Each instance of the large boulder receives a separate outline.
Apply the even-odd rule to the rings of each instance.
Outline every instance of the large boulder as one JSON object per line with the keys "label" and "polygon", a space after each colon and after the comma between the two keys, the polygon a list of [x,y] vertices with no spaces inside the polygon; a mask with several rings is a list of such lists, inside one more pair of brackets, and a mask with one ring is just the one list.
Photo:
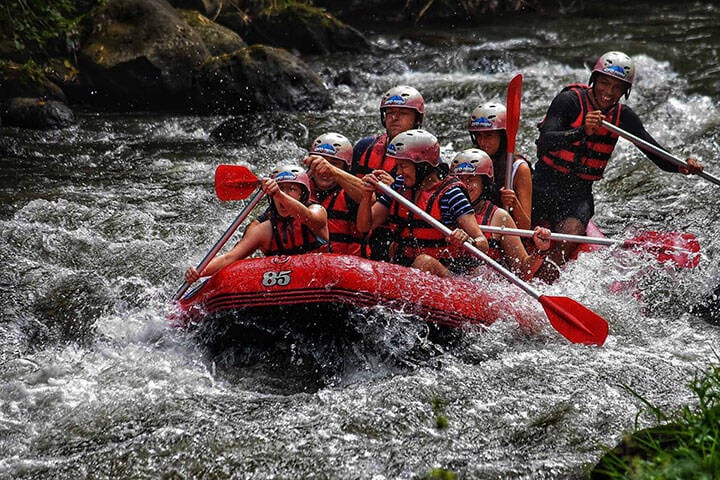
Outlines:
{"label": "large boulder", "polygon": [[232,52],[239,49],[248,46],[237,33],[230,29],[212,21],[195,10],[178,10],[178,12],[185,22],[193,28],[200,36],[211,55],[216,56]]}
{"label": "large boulder", "polygon": [[169,2],[173,7],[181,9],[189,9],[197,11],[205,17],[214,18],[219,13],[223,6],[223,0],[169,0]]}
{"label": "large boulder", "polygon": [[324,10],[303,4],[295,3],[277,11],[267,10],[262,12],[247,25],[246,31],[240,32],[248,44],[261,43],[298,51],[302,53],[319,53],[324,54],[339,51],[367,51],[372,47],[367,39],[356,29],[345,24]]}
{"label": "large boulder", "polygon": [[419,1],[397,0],[314,0],[314,5],[334,12],[337,17],[356,25],[371,25],[378,22],[383,24],[394,23],[406,24],[411,23],[439,23],[452,26],[461,23],[487,22],[487,15],[493,15],[526,11],[541,10],[542,0],[466,0],[462,1],[452,0],[427,0]]}
{"label": "large boulder", "polygon": [[6,102],[2,112],[3,123],[8,126],[15,126],[23,128],[40,129],[55,129],[64,128],[73,125],[75,122],[74,114],[68,106],[61,102],[53,100],[46,100],[37,98],[18,97],[10,99]]}
{"label": "large boulder", "polygon": [[40,67],[29,63],[23,64],[19,64],[12,61],[0,61],[0,101],[6,101],[15,97],[33,97],[49,99],[65,102],[67,101],[65,94],[60,87],[51,81]]}
{"label": "large boulder", "polygon": [[92,85],[92,94],[83,100],[103,107],[127,110],[144,109],[186,111],[190,103],[195,69],[211,56],[200,34],[187,24],[166,0],[109,0],[104,4],[94,9],[87,17],[85,26],[89,34],[83,39],[79,59],[82,74],[88,76],[88,83]]}
{"label": "large boulder", "polygon": [[198,110],[205,113],[225,113],[236,114],[263,111],[288,111],[325,110],[331,103],[330,96],[320,77],[301,60],[285,50],[261,45],[255,45],[238,50],[230,54],[212,58],[204,64],[198,73],[196,88],[195,105]]}

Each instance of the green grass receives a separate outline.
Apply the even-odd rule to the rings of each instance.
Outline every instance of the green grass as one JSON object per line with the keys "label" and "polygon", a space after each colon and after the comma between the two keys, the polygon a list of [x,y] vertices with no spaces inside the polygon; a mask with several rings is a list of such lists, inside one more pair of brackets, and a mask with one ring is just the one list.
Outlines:
{"label": "green grass", "polygon": [[720,365],[712,365],[707,371],[697,376],[689,386],[699,401],[695,407],[686,406],[673,415],[667,415],[639,395],[628,388],[630,392],[646,404],[649,410],[662,425],[654,428],[637,431],[624,440],[623,446],[609,451],[590,475],[592,479],[665,480],[711,480],[720,478]]}

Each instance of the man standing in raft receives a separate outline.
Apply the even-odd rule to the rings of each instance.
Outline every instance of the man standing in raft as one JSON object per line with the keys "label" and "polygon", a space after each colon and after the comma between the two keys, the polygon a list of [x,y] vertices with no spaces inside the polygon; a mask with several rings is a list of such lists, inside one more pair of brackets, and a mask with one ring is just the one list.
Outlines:
{"label": "man standing in raft", "polygon": [[[633,60],[623,52],[611,51],[602,55],[593,68],[588,85],[574,84],[564,88],[553,100],[543,120],[539,125],[540,135],[536,141],[538,160],[533,177],[532,224],[549,226],[551,230],[566,234],[584,235],[589,221],[594,213],[593,182],[601,179],[619,137],[602,126],[603,119],[652,144],[660,146],[645,129],[640,119],[633,110],[618,102],[623,95],[629,96],[636,70]],[[687,158],[687,166],[679,167],[652,153],[644,151],[645,155],[664,171],[691,174],[701,173],[703,167],[693,158]],[[561,242],[549,257],[559,265],[572,255],[578,244]]]}
{"label": "man standing in raft", "polygon": [[[389,141],[404,131],[421,128],[424,116],[424,100],[421,94],[413,87],[402,85],[389,89],[382,97],[380,104],[380,115],[381,123],[385,129],[384,133],[365,137],[361,139],[354,145],[352,164],[350,170],[351,174],[361,177],[376,170],[383,170],[394,175],[395,171],[395,161],[393,157],[387,155],[387,148]],[[388,248],[391,242],[391,233],[387,227],[381,225],[374,229],[368,241],[371,253],[371,258],[375,260],[389,260]]]}
{"label": "man standing in raft", "polygon": [[213,259],[200,273],[193,266],[186,269],[185,278],[189,283],[193,283],[203,276],[210,276],[229,264],[247,257],[259,249],[267,256],[276,255],[290,255],[318,251],[328,251],[329,234],[326,210],[322,206],[314,203],[310,198],[311,194],[310,179],[301,167],[286,165],[275,170],[269,179],[262,179],[261,188],[270,199],[270,206],[265,219],[251,228],[247,228],[244,236],[230,251]]}
{"label": "man standing in raft", "polygon": [[440,146],[436,137],[425,130],[413,129],[402,133],[393,138],[387,149],[387,155],[396,161],[398,176],[390,186],[394,190],[452,230],[452,235],[447,239],[443,233],[420,218],[395,199],[381,194],[373,201],[378,182],[389,183],[393,181],[392,176],[383,170],[376,170],[363,178],[366,191],[358,210],[357,226],[360,231],[367,232],[388,221],[397,243],[393,258],[395,263],[424,270],[442,277],[448,277],[452,274],[446,266],[459,253],[462,243],[470,239],[477,248],[486,253],[488,249],[488,243],[477,222],[473,208],[464,190],[463,184],[455,177],[442,178],[443,172],[440,167]]}

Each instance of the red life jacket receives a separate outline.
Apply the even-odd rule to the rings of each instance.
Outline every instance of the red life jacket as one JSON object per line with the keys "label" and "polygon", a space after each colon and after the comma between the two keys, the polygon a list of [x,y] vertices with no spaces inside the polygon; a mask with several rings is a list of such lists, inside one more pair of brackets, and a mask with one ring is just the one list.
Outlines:
{"label": "red life jacket", "polygon": [[305,225],[293,217],[282,217],[273,210],[269,210],[269,218],[272,228],[272,239],[268,251],[264,252],[266,256],[281,255],[293,255],[311,252],[330,252],[330,247],[329,243],[318,237]]}
{"label": "red life jacket", "polygon": [[[458,255],[458,250],[449,244],[444,234],[430,225],[421,218],[415,218],[415,215],[397,201],[393,201],[389,212],[388,221],[399,236],[399,246],[398,251],[401,256],[409,259],[413,259],[424,253],[439,259],[444,258],[451,258]],[[440,220],[442,216],[439,199],[450,189],[454,187],[459,187],[465,190],[464,184],[454,177],[449,177],[439,183],[434,188],[420,192],[415,204],[434,218]],[[413,190],[409,189],[402,192],[403,196],[413,202]]]}
{"label": "red life jacket", "polygon": [[355,170],[355,175],[361,177],[375,170],[383,170],[387,172],[394,171],[396,162],[394,158],[387,158],[386,153],[388,139],[387,133],[375,136],[373,142],[361,155]]}
{"label": "red life jacket", "polygon": [[[492,219],[498,208],[497,206],[488,200],[485,200],[482,209],[475,214],[478,225],[491,225]],[[493,237],[493,233],[489,232],[482,232],[488,241],[489,248],[487,255],[495,261],[500,261],[502,257],[502,249],[498,240]]]}
{"label": "red life jacket", "polygon": [[356,226],[356,211],[351,210],[348,200],[348,196],[345,190],[337,186],[329,192],[317,192],[322,199],[320,203],[327,210],[329,232],[331,248],[333,253],[344,254],[361,255],[361,245],[363,242],[363,235],[358,232]]}
{"label": "red life jacket", "polygon": [[[618,135],[600,126],[594,134],[586,137],[585,141],[574,142],[572,146],[565,149],[548,152],[540,159],[554,169],[565,174],[571,174],[588,181],[596,181],[602,178],[605,169],[618,139]],[[576,119],[571,123],[570,128],[576,128],[581,127],[588,112],[594,110],[589,97],[589,85],[573,84],[566,87],[561,91],[571,90],[575,92],[578,97],[580,105],[580,112]],[[621,104],[617,103],[608,113],[611,123],[619,125],[621,109]]]}

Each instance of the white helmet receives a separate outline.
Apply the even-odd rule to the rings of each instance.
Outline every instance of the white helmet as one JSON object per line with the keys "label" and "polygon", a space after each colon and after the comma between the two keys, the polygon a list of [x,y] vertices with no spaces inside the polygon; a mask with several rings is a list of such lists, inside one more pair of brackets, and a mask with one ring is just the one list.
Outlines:
{"label": "white helmet", "polygon": [[597,61],[592,71],[589,82],[592,86],[598,74],[604,74],[622,81],[628,85],[625,95],[626,99],[628,97],[633,83],[636,71],[634,61],[625,53],[617,51],[610,51],[602,55]]}
{"label": "white helmet", "polygon": [[474,148],[470,148],[456,154],[451,163],[451,173],[457,176],[485,175],[492,180],[494,177],[494,169],[492,160],[486,152],[480,149]]}
{"label": "white helmet", "polygon": [[310,149],[310,153],[319,155],[327,159],[341,160],[348,166],[352,164],[353,150],[353,144],[344,136],[335,132],[330,132],[321,135],[315,139]]}
{"label": "white helmet", "polygon": [[503,104],[496,102],[490,102],[479,106],[474,109],[471,114],[468,121],[468,129],[470,132],[493,130],[506,130],[506,108]]}
{"label": "white helmet", "polygon": [[275,180],[278,184],[287,183],[294,183],[300,185],[303,190],[301,201],[303,203],[307,202],[312,193],[311,185],[309,177],[302,167],[295,165],[283,165],[277,167],[271,174],[271,178]]}
{"label": "white helmet", "polygon": [[421,129],[413,129],[401,133],[395,136],[387,146],[387,156],[397,159],[405,159],[410,160],[415,163],[427,163],[434,167],[438,167],[440,163],[440,146],[438,140],[433,134]]}
{"label": "white helmet", "polygon": [[405,108],[415,110],[416,114],[416,125],[419,129],[424,116],[424,99],[417,89],[404,85],[390,88],[383,96],[380,103],[381,121],[382,125],[385,126],[385,110],[392,107]]}

